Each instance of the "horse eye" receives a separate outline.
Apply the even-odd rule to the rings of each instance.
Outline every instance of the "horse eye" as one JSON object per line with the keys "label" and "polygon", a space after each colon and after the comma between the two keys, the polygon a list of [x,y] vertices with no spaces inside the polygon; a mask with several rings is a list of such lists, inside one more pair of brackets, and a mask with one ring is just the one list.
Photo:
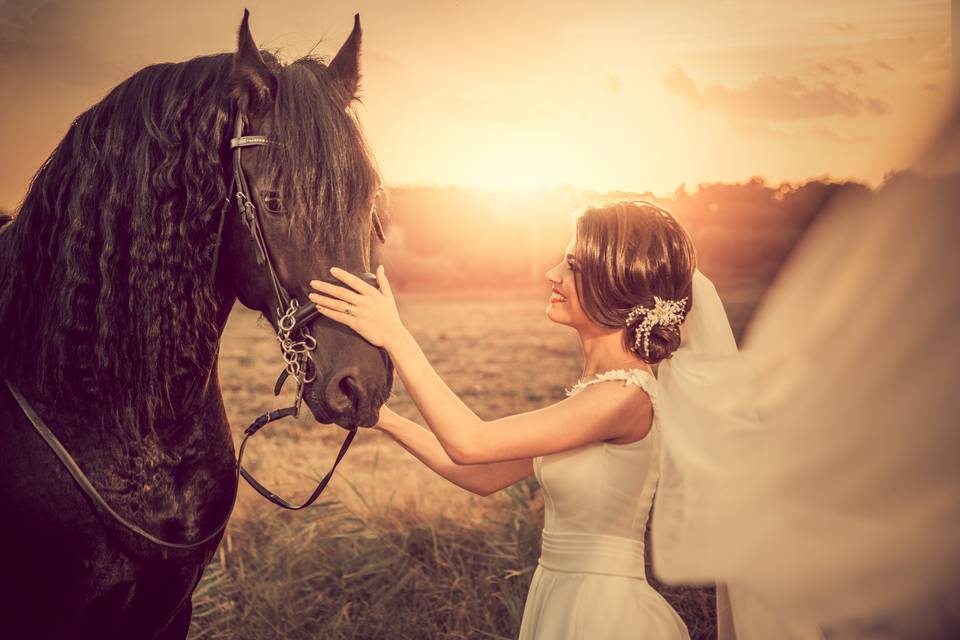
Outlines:
{"label": "horse eye", "polygon": [[271,191],[261,193],[261,199],[268,212],[276,214],[283,212],[283,204],[279,193]]}

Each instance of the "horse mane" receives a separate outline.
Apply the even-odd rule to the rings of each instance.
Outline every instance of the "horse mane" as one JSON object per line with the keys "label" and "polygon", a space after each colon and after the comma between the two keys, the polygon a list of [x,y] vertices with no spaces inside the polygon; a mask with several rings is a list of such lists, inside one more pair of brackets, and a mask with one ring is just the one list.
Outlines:
{"label": "horse mane", "polygon": [[[227,196],[225,178],[234,113],[230,77],[233,54],[220,54],[146,67],[113,89],[105,98],[75,119],[62,141],[35,174],[14,223],[0,233],[0,368],[60,408],[77,410],[135,431],[172,424],[186,391],[211,369],[220,335],[215,319],[219,298],[210,274],[219,212]],[[308,227],[323,227],[325,241],[332,244],[363,227],[356,216],[368,215],[379,188],[379,178],[354,117],[335,100],[324,62],[308,56],[283,66],[273,54],[261,52],[279,82],[271,138],[281,144],[269,150],[276,185],[287,200],[295,200]]]}

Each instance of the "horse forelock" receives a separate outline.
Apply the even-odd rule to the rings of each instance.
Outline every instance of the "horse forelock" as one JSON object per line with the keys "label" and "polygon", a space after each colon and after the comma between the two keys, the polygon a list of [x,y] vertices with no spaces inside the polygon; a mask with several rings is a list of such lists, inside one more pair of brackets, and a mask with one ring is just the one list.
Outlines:
{"label": "horse forelock", "polygon": [[272,169],[269,179],[283,197],[293,215],[286,219],[292,234],[300,230],[314,235],[318,233],[330,249],[347,240],[348,236],[364,226],[380,190],[380,177],[354,114],[344,107],[325,64],[319,58],[307,56],[279,69],[277,99],[274,106],[271,139],[279,144],[264,148],[266,165]]}

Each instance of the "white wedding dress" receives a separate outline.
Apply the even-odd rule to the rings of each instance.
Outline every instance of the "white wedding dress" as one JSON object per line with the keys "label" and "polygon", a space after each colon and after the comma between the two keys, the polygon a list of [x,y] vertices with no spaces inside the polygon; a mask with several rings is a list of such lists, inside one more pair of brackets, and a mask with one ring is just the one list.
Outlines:
{"label": "white wedding dress", "polygon": [[674,609],[646,582],[644,560],[644,535],[659,477],[660,427],[656,410],[656,377],[641,368],[604,372],[568,391],[571,396],[587,385],[611,380],[641,387],[654,403],[654,422],[648,435],[640,441],[623,445],[600,442],[565,452],[534,458],[535,475],[542,486],[545,504],[545,522],[540,559],[530,585],[519,636],[520,640],[612,640],[617,639],[686,640],[689,636],[684,623]]}

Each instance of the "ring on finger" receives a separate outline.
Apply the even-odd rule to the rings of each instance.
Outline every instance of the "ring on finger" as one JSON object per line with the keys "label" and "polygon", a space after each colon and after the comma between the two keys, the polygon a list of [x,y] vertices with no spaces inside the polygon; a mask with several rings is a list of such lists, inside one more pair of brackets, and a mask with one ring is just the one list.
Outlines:
{"label": "ring on finger", "polygon": [[353,315],[354,306],[348,303],[345,308],[344,311],[347,315]]}

